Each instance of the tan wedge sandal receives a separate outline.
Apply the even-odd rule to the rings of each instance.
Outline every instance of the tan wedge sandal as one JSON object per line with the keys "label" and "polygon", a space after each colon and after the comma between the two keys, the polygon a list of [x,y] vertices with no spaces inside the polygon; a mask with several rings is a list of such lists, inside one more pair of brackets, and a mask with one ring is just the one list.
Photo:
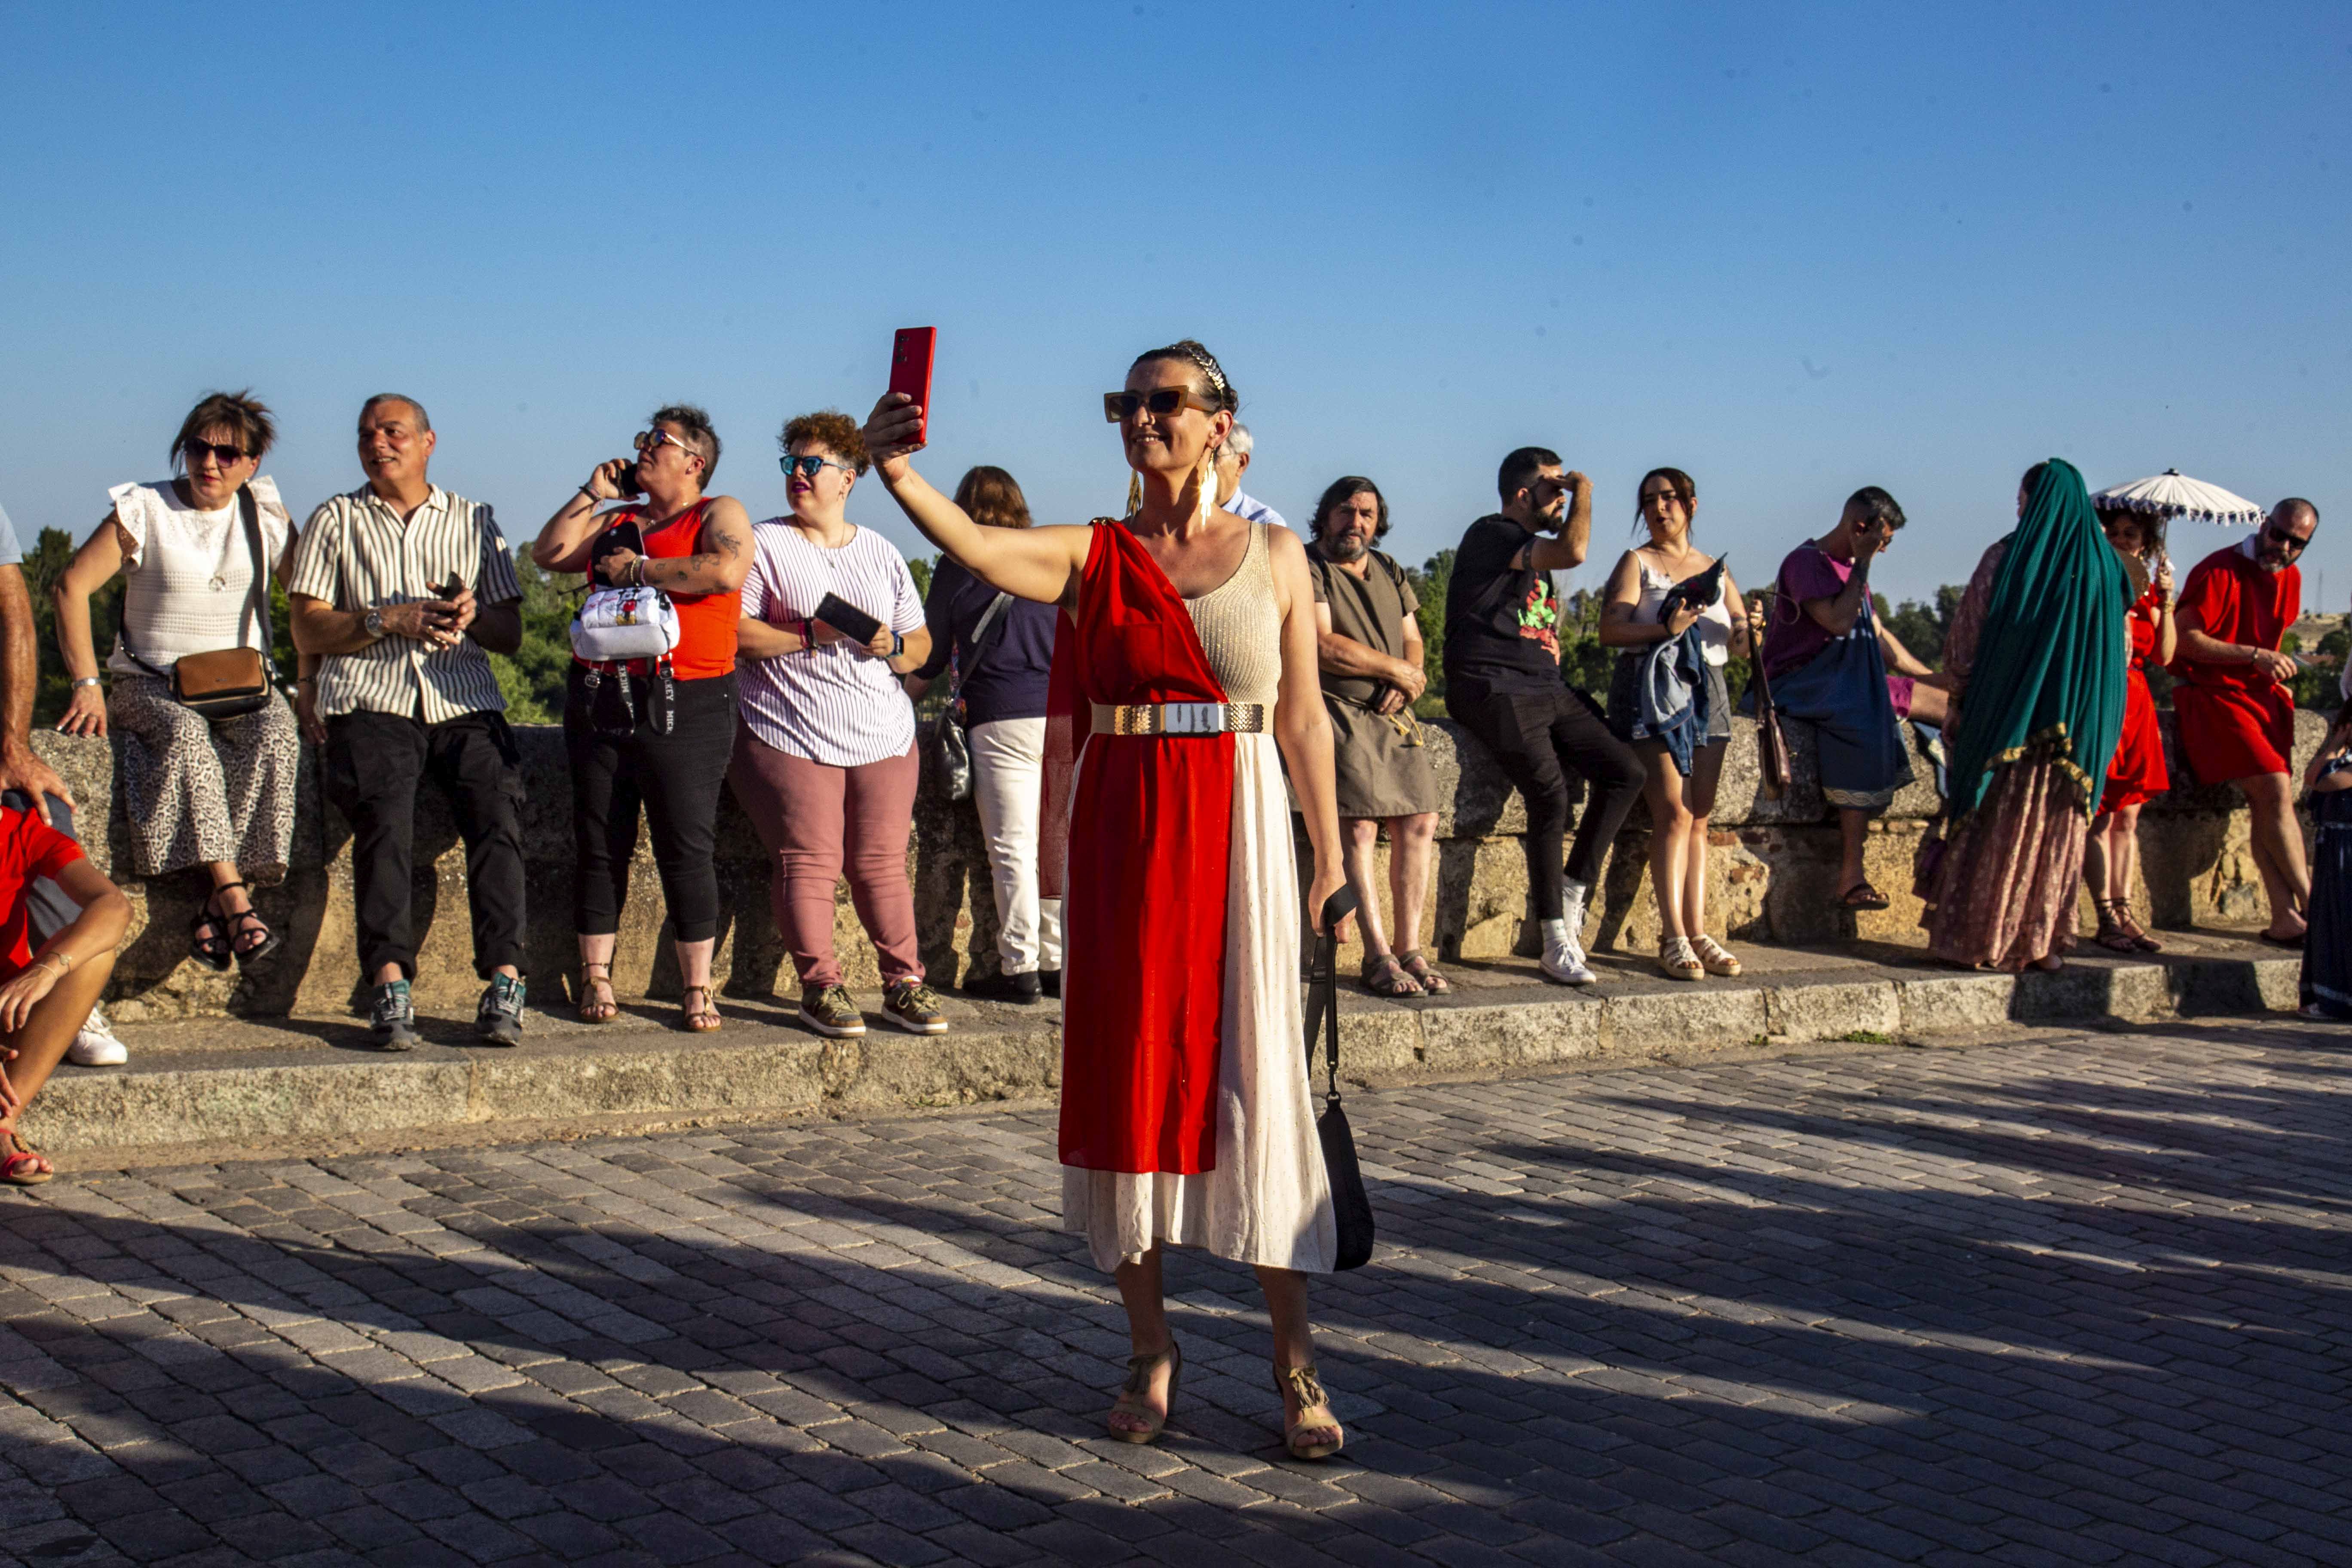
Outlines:
{"label": "tan wedge sandal", "polygon": [[[1129,1429],[1107,1423],[1107,1430],[1111,1437],[1135,1444],[1150,1444],[1160,1436],[1174,1407],[1182,1367],[1181,1354],[1171,1339],[1169,1349],[1156,1354],[1140,1354],[1128,1358],[1129,1375],[1109,1413],[1113,1415],[1126,1415],[1147,1424],[1143,1429]],[[1153,1377],[1162,1365],[1170,1367],[1166,1412],[1153,1410],[1146,1398]]]}
{"label": "tan wedge sandal", "polygon": [[[1320,1460],[1339,1452],[1345,1443],[1344,1430],[1329,1408],[1329,1400],[1318,1379],[1316,1367],[1311,1363],[1303,1366],[1274,1367],[1274,1382],[1278,1394],[1286,1395],[1285,1445],[1292,1458],[1303,1460]],[[1295,1398],[1301,1416],[1296,1423],[1287,1422],[1286,1405]],[[1329,1434],[1328,1440],[1308,1440],[1313,1434]]]}

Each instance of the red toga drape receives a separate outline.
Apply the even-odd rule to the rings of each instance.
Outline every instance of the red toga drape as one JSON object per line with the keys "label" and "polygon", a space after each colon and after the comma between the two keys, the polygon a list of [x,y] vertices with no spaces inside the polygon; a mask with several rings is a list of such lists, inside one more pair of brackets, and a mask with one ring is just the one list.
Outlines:
{"label": "red toga drape", "polygon": [[[1104,736],[1087,747],[1091,706],[1225,700],[1182,600],[1160,567],[1122,524],[1097,521],[1074,619],[1064,615],[1053,662],[1044,782],[1043,890],[1051,896],[1066,833],[1063,1061],[1059,1146],[1063,1164],[1097,1170],[1198,1173],[1213,1168],[1213,1101],[1219,1063],[1234,766],[1233,736]],[[1071,773],[1084,749],[1083,767],[1072,790]]]}

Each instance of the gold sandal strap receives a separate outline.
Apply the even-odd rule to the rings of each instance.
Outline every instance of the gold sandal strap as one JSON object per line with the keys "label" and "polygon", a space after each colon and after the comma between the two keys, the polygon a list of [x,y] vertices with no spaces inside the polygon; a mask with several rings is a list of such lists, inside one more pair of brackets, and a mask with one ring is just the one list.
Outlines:
{"label": "gold sandal strap", "polygon": [[1328,1405],[1328,1396],[1320,1383],[1315,1364],[1278,1368],[1278,1374],[1287,1383],[1300,1407],[1302,1415],[1308,1410]]}

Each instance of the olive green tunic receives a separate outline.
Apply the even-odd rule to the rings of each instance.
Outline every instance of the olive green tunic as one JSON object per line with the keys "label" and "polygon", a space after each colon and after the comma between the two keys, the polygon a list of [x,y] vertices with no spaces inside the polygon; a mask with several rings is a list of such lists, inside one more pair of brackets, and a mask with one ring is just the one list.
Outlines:
{"label": "olive green tunic", "polygon": [[[1319,677],[1333,730],[1338,813],[1341,817],[1386,819],[1437,810],[1439,791],[1420,728],[1409,710],[1383,717],[1371,708],[1390,689],[1383,681],[1325,672]],[[1417,599],[1402,568],[1383,552],[1370,551],[1363,578],[1326,558],[1318,544],[1309,543],[1307,551],[1317,601],[1328,606],[1333,632],[1394,658],[1405,658],[1404,626],[1417,610]]]}

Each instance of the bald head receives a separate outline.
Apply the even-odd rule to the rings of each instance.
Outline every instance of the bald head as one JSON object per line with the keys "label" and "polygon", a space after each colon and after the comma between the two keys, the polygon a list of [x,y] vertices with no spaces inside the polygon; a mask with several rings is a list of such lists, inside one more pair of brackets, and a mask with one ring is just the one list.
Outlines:
{"label": "bald head", "polygon": [[2309,500],[2299,498],[2286,498],[2272,508],[2271,519],[2281,525],[2306,537],[2316,528],[2319,519],[2316,507]]}

